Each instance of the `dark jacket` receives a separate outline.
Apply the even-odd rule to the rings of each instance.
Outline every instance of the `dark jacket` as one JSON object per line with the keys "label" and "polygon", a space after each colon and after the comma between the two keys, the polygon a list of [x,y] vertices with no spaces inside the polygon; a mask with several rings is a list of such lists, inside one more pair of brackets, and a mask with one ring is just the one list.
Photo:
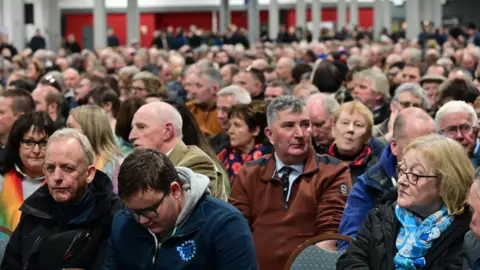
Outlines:
{"label": "dark jacket", "polygon": [[36,35],[30,40],[29,46],[33,53],[40,49],[45,49],[46,47],[46,43],[45,39],[42,36]]}
{"label": "dark jacket", "polygon": [[465,257],[463,270],[480,270],[480,240],[478,240],[475,236],[472,231],[468,231],[465,235],[464,240],[464,245],[463,245],[465,252]]}
{"label": "dark jacket", "polygon": [[230,140],[228,135],[224,130],[216,135],[210,138],[209,141],[210,144],[216,153],[217,154],[218,154],[225,148],[229,146],[230,142]]}
{"label": "dark jacket", "polygon": [[[181,221],[171,235],[160,239],[136,221],[125,211],[118,213],[115,217],[104,267],[103,270],[142,270],[146,269],[153,270],[176,269],[189,270],[257,270],[252,236],[248,225],[243,215],[231,205],[213,197],[204,192],[207,188],[209,180],[205,176],[198,174],[194,174],[191,170],[183,168],[183,173],[177,168],[179,175],[179,181],[191,181],[189,185],[182,184],[183,189],[190,185],[190,197],[187,193],[183,209],[176,222],[190,204],[192,212],[185,221]],[[200,195],[193,195],[198,194],[201,184],[202,186]],[[205,182],[203,185],[199,181]]]}
{"label": "dark jacket", "polygon": [[[356,239],[352,241],[345,253],[341,256],[337,262],[337,270],[353,269],[384,270],[395,270],[394,259],[397,252],[395,243],[401,227],[400,223],[397,219],[395,213],[395,204],[389,203],[372,210],[369,214],[365,222],[359,232]],[[453,223],[439,238],[434,241],[432,246],[425,256],[426,264],[423,270],[462,269],[463,249],[464,235],[468,231],[471,215],[467,207],[465,214],[456,216]]]}
{"label": "dark jacket", "polygon": [[[346,235],[354,238],[361,227],[371,209],[377,206],[380,199],[393,188],[393,184],[391,178],[397,178],[396,169],[397,160],[391,151],[390,144],[385,149],[378,163],[369,169],[362,175],[358,177],[347,200],[347,205],[344,210],[338,233]],[[343,241],[339,241],[338,246],[339,251],[347,248],[348,243]]]}
{"label": "dark jacket", "polygon": [[112,35],[107,37],[107,47],[119,47],[120,45],[120,43],[118,37],[116,35]]}
{"label": "dark jacket", "polygon": [[98,170],[85,195],[78,203],[66,206],[59,204],[53,200],[46,185],[40,188],[27,199],[21,207],[22,214],[20,222],[7,247],[1,269],[6,270],[14,270],[23,269],[30,270],[75,268],[86,269],[102,269],[106,245],[110,233],[112,221],[115,213],[123,207],[122,201],[114,194],[111,181],[104,173]]}

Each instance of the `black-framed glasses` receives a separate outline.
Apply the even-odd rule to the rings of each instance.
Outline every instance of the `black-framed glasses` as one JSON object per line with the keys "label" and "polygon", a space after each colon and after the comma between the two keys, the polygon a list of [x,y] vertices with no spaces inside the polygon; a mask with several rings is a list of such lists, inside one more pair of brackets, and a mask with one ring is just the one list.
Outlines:
{"label": "black-framed glasses", "polygon": [[449,137],[454,137],[457,133],[459,131],[464,135],[468,135],[472,131],[474,127],[466,123],[463,124],[454,126],[448,126],[444,129],[440,130],[443,134]]}
{"label": "black-framed glasses", "polygon": [[170,194],[165,194],[158,202],[151,206],[143,209],[138,210],[126,209],[126,213],[132,216],[137,222],[140,220],[140,216],[142,216],[148,219],[152,219],[158,216],[158,211],[157,213],[158,207],[162,204],[163,200]]}
{"label": "black-framed glasses", "polygon": [[45,139],[38,141],[36,141],[32,139],[22,139],[21,142],[23,146],[27,149],[30,149],[35,147],[35,145],[38,145],[40,149],[45,150],[47,146],[48,141]]}
{"label": "black-framed glasses", "polygon": [[421,104],[419,104],[407,101],[401,101],[397,99],[394,100],[402,106],[402,107],[407,108],[411,107],[422,108]]}
{"label": "black-framed glasses", "polygon": [[405,175],[407,179],[410,184],[415,185],[417,184],[419,179],[422,178],[436,178],[439,176],[427,175],[421,175],[414,173],[405,171],[407,170],[403,168],[402,169],[402,164],[400,164],[396,166],[397,170],[398,179],[404,175]]}

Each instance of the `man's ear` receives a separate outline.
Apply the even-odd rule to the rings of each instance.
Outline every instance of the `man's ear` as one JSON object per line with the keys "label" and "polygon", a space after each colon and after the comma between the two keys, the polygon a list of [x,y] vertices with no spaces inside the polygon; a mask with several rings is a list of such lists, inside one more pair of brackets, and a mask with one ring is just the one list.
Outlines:
{"label": "man's ear", "polygon": [[58,105],[54,103],[47,105],[47,114],[55,114],[57,113]]}
{"label": "man's ear", "polygon": [[178,199],[180,198],[183,193],[183,189],[181,185],[177,182],[175,181],[170,184],[170,192],[169,192],[173,198]]}
{"label": "man's ear", "polygon": [[174,127],[172,123],[170,122],[166,122],[164,125],[164,132],[163,137],[164,141],[168,141],[173,138],[179,134],[175,134]]}
{"label": "man's ear", "polygon": [[110,112],[112,108],[112,102],[106,102],[103,106],[103,107],[106,112]]}
{"label": "man's ear", "polygon": [[390,146],[392,154],[397,157],[398,157],[398,144],[396,140],[397,139],[392,138],[390,142]]}
{"label": "man's ear", "polygon": [[96,173],[96,167],[94,165],[90,165],[87,170],[87,181],[86,179],[87,184],[90,184],[93,180]]}
{"label": "man's ear", "polygon": [[273,137],[272,135],[272,131],[270,127],[266,127],[264,130],[265,134],[268,139],[270,143],[270,144],[274,145],[274,141],[275,142]]}

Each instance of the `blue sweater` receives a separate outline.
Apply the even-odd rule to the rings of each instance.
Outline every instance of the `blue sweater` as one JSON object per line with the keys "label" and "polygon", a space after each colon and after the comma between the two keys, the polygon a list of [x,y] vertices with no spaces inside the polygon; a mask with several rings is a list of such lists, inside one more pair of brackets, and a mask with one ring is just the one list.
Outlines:
{"label": "blue sweater", "polygon": [[[390,144],[387,144],[380,158],[380,162],[369,169],[362,175],[358,177],[347,200],[347,204],[344,210],[338,233],[346,235],[354,238],[365,220],[370,210],[376,206],[380,198],[394,186],[391,180],[392,176],[397,180],[396,169],[397,160],[391,151]],[[337,249],[342,250],[347,249],[348,243],[339,240]]]}
{"label": "blue sweater", "polygon": [[199,202],[185,224],[178,228],[175,234],[162,242],[158,242],[151,233],[123,211],[118,213],[113,221],[112,232],[110,237],[103,270],[121,270],[150,269],[154,270],[173,269],[198,269],[252,270],[257,269],[253,240],[249,226],[243,215],[235,208],[229,204],[205,194]]}

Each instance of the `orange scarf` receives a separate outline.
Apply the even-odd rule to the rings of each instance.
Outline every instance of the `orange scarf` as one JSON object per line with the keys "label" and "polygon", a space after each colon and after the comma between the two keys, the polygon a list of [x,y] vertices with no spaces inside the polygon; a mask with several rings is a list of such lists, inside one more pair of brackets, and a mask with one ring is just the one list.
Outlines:
{"label": "orange scarf", "polygon": [[5,174],[4,179],[3,188],[0,195],[0,225],[5,227],[13,231],[17,226],[20,220],[21,212],[19,209],[23,202],[22,177],[14,168]]}

